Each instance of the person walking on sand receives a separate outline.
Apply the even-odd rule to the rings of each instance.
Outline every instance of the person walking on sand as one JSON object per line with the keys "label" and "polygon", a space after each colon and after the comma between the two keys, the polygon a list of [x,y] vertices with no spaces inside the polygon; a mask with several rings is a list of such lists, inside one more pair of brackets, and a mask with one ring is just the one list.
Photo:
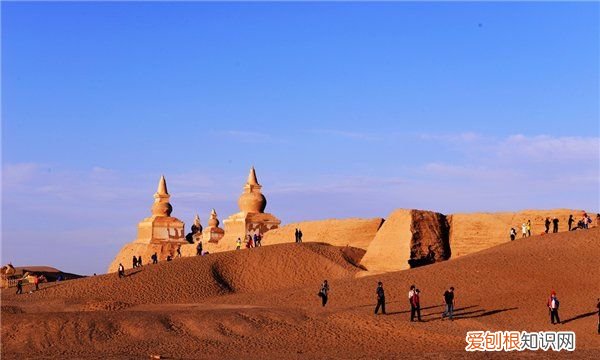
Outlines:
{"label": "person walking on sand", "polygon": [[201,241],[199,241],[196,248],[197,251],[196,254],[198,256],[202,255],[203,246]]}
{"label": "person walking on sand", "polygon": [[328,296],[329,286],[327,280],[324,280],[324,281],[318,294],[319,298],[320,296],[322,300],[322,306],[324,307],[326,304],[328,300]]}
{"label": "person walking on sand", "polygon": [[136,268],[137,266],[137,257],[135,256],[134,255],[132,260],[133,266],[133,268]]}
{"label": "person walking on sand", "polygon": [[522,227],[522,238],[525,238],[527,235],[527,227],[526,223],[523,223],[521,229]]}
{"label": "person walking on sand", "polygon": [[548,297],[547,305],[549,309],[550,315],[551,324],[555,325],[556,324],[560,324],[560,320],[558,311],[559,309],[559,301],[554,290],[553,289],[549,298]]}
{"label": "person walking on sand", "polygon": [[416,313],[418,321],[419,322],[421,322],[420,301],[420,291],[419,289],[415,289],[414,294],[412,298],[411,305],[411,322],[413,322],[415,313]]}
{"label": "person walking on sand", "polygon": [[302,229],[299,229],[298,234],[298,242],[301,243],[302,243],[302,240],[303,234],[301,230]]}
{"label": "person walking on sand", "polygon": [[158,262],[158,257],[156,252],[151,256],[152,262],[153,264],[157,264]]}
{"label": "person walking on sand", "polygon": [[454,287],[450,287],[443,295],[446,308],[443,314],[442,315],[442,319],[444,319],[447,315],[451,321],[452,319],[453,321],[453,313],[454,309],[455,301]]}
{"label": "person walking on sand", "polygon": [[255,234],[253,238],[254,242],[254,246],[257,247],[261,246],[260,245],[260,237],[257,232],[257,234]]}
{"label": "person walking on sand", "polygon": [[181,250],[181,246],[180,244],[177,248],[176,253],[177,253],[177,257],[180,257],[178,258],[182,257]]}
{"label": "person walking on sand", "polygon": [[240,238],[238,236],[238,239],[236,241],[236,250],[240,250],[241,248],[241,246],[242,242]]}
{"label": "person walking on sand", "polygon": [[295,242],[298,243],[299,241],[299,232],[297,228],[295,230]]}
{"label": "person walking on sand", "polygon": [[597,330],[599,335],[600,335],[600,298],[598,298],[597,301],[598,318]]}
{"label": "person walking on sand", "polygon": [[22,281],[20,278],[17,282],[17,287],[16,294],[22,294],[22,288],[23,286]]}
{"label": "person walking on sand", "polygon": [[143,265],[142,258],[141,254],[139,257],[138,255],[138,267],[142,267]]}
{"label": "person walking on sand", "polygon": [[118,277],[121,278],[125,276],[125,270],[123,265],[121,264],[123,263],[119,263],[118,270]]}
{"label": "person walking on sand", "polygon": [[377,304],[375,310],[375,315],[377,315],[380,308],[381,306],[382,314],[384,315],[386,314],[385,307],[385,295],[383,285],[381,281],[379,281],[376,290],[377,300]]}
{"label": "person walking on sand", "polygon": [[513,228],[511,228],[510,231],[510,237],[511,241],[514,241],[516,237],[516,230]]}
{"label": "person walking on sand", "polygon": [[530,237],[531,237],[531,228],[532,230],[531,220],[528,220],[527,223],[527,236]]}
{"label": "person walking on sand", "polygon": [[38,291],[39,289],[39,281],[40,281],[38,276],[36,275],[33,280],[34,282],[35,287],[35,291]]}
{"label": "person walking on sand", "polygon": [[558,229],[559,219],[556,217],[554,217],[552,221],[553,225],[553,233],[558,233]]}
{"label": "person walking on sand", "polygon": [[409,290],[408,295],[409,304],[411,308],[411,318],[414,316],[412,315],[414,310],[413,311],[412,297],[414,296],[416,287],[413,283],[413,285],[411,285]]}
{"label": "person walking on sand", "polygon": [[545,221],[545,233],[547,234],[549,231],[549,229],[551,222],[548,216]]}
{"label": "person walking on sand", "polygon": [[571,231],[573,222],[574,222],[573,215],[571,215],[573,214],[569,215],[568,222],[568,231]]}

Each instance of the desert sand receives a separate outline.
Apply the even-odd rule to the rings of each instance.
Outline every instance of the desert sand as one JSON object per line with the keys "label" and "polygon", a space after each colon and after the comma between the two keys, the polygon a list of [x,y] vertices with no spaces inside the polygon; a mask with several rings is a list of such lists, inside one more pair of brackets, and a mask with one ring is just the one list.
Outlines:
{"label": "desert sand", "polygon": [[[14,289],[2,290],[2,359],[44,358],[140,359],[155,355],[178,359],[217,358],[283,359],[316,358],[347,359],[384,358],[460,358],[465,356],[465,333],[472,330],[573,330],[577,336],[577,349],[573,354],[533,352],[492,354],[468,354],[476,358],[507,356],[515,358],[550,357],[600,358],[600,337],[596,333],[596,300],[600,295],[600,227],[521,239],[452,260],[418,268],[372,276],[358,276],[363,270],[353,265],[365,250],[314,243],[285,244],[178,259],[128,271],[128,276],[122,279],[110,274],[44,285],[39,292],[14,295]],[[408,287],[414,283],[422,290],[423,323],[409,323]],[[441,321],[442,293],[450,284],[456,288],[456,321]],[[561,325],[550,326],[545,301],[553,288],[561,299]],[[386,291],[388,315],[373,315],[377,280],[383,281]],[[329,305],[322,308],[316,295],[323,279],[329,279],[331,288]]]}

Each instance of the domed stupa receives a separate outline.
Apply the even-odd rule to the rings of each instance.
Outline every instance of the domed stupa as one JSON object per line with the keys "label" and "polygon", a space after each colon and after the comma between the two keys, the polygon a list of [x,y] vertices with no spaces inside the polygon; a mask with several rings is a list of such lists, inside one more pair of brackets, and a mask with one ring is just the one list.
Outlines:
{"label": "domed stupa", "polygon": [[263,234],[272,229],[276,228],[280,225],[281,221],[273,215],[264,212],[268,201],[261,191],[262,187],[258,181],[255,168],[251,167],[246,183],[243,187],[243,191],[238,200],[238,204],[240,212],[232,215],[223,221],[225,229],[225,233],[228,243],[231,242],[234,244],[238,237],[245,241],[248,235],[253,236],[256,234]]}
{"label": "domed stupa", "polygon": [[208,222],[208,226],[202,231],[202,237],[204,241],[212,242],[215,243],[219,241],[224,235],[224,230],[219,227],[219,221],[215,209],[212,209]]}
{"label": "domed stupa", "polygon": [[265,196],[261,192],[262,187],[258,182],[255,170],[252,166],[246,184],[244,185],[243,192],[238,200],[238,206],[242,212],[251,213],[264,213],[267,203]]}
{"label": "domed stupa", "polygon": [[151,216],[141,221],[138,225],[138,235],[135,242],[140,243],[150,243],[159,244],[172,243],[176,244],[185,243],[184,232],[184,223],[178,219],[170,216],[173,210],[173,208],[169,201],[170,196],[167,190],[166,180],[163,174],[159,181],[156,193],[154,195],[154,202],[151,208]]}

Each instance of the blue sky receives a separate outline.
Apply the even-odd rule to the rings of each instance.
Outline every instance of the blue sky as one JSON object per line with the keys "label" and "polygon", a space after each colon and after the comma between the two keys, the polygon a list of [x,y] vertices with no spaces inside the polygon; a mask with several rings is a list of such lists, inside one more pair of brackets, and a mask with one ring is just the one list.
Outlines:
{"label": "blue sky", "polygon": [[378,3],[2,3],[2,263],[51,265],[79,273],[103,272],[120,247],[135,238],[137,222],[148,215],[159,175],[166,174],[175,215],[190,225],[196,212],[204,222],[213,206],[222,218],[237,211],[236,201],[250,166],[255,165],[269,203],[266,209],[287,222],[312,219],[386,216],[393,208],[424,208],[443,212],[496,211],[536,208],[581,208],[596,212],[599,208],[599,3]]}

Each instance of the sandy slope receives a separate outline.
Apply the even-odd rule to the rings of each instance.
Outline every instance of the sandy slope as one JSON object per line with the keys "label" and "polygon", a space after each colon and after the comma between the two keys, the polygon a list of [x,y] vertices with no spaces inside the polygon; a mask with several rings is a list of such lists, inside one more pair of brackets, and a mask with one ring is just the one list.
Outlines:
{"label": "sandy slope", "polygon": [[[578,349],[571,358],[600,358],[600,337],[595,332],[597,317],[593,312],[600,293],[600,228],[591,230],[534,237],[505,244],[471,255],[425,267],[371,277],[354,278],[358,270],[348,263],[339,248],[314,244],[284,244],[245,251],[216,254],[202,258],[189,258],[147,267],[125,279],[118,279],[114,274],[47,285],[41,292],[19,296],[2,292],[2,358],[46,357],[53,358],[141,358],[154,354],[177,358],[456,358],[464,356],[464,335],[468,330],[572,330],[576,332]],[[412,282],[422,289],[424,323],[408,323],[407,289]],[[457,321],[439,321],[442,291],[450,284],[457,288]],[[557,326],[549,325],[545,302],[550,289],[556,289],[561,300],[561,318],[567,323]],[[373,316],[375,283],[381,279],[386,286],[389,316]],[[316,293],[323,277],[331,281],[331,298],[327,308],[320,307]],[[515,358],[541,356],[541,353],[512,353]],[[546,353],[552,357],[565,357],[565,353]]]}

